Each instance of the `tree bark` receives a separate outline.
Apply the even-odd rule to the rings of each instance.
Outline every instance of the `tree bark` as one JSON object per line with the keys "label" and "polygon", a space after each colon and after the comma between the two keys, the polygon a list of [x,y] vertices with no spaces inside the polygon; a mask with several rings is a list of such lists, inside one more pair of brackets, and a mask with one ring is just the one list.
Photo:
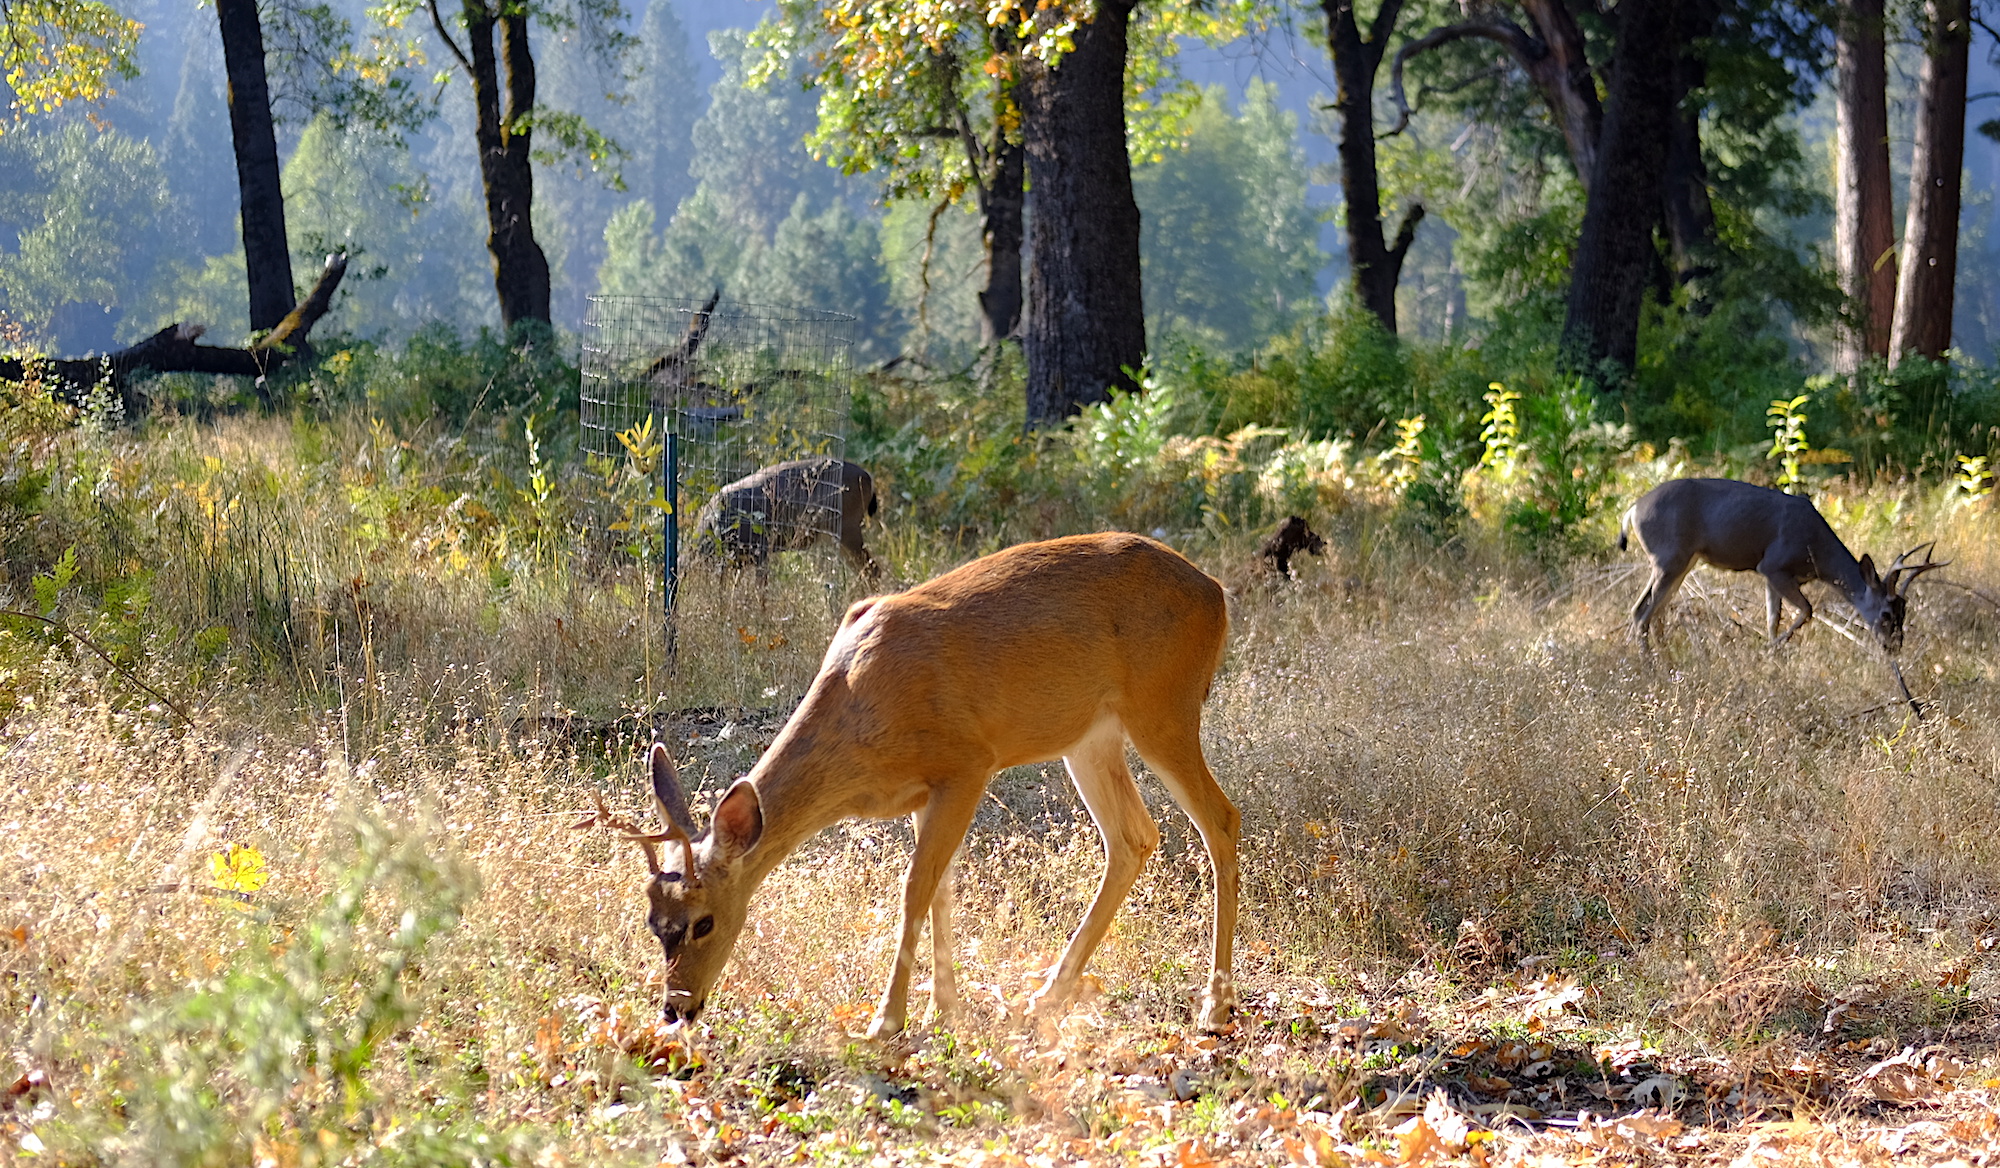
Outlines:
{"label": "tree bark", "polygon": [[1402,0],[1382,0],[1364,40],[1356,18],[1354,0],[1321,0],[1327,23],[1329,52],[1336,78],[1335,112],[1340,129],[1339,154],[1351,278],[1356,299],[1393,335],[1397,330],[1395,294],[1403,262],[1425,209],[1414,204],[1406,215],[1393,246],[1386,242],[1382,219],[1373,116],[1373,85],[1389,38],[1402,7]]}
{"label": "tree bark", "polygon": [[143,412],[145,401],[131,392],[132,376],[142,370],[230,375],[262,379],[277,368],[310,352],[306,340],[312,328],[328,310],[348,264],[346,255],[329,256],[318,281],[306,299],[285,314],[263,337],[246,350],[196,344],[205,329],[202,325],[174,324],[127,348],[102,356],[78,359],[46,359],[0,357],[0,380],[19,381],[32,379],[47,387],[56,400],[81,405],[94,387],[107,381],[119,394],[128,418]]}
{"label": "tree bark", "polygon": [[[489,228],[487,245],[493,260],[495,284],[503,325],[510,327],[524,320],[551,321],[550,269],[532,226],[533,180],[529,115],[534,106],[536,83],[526,8],[511,6],[498,16],[480,0],[465,0],[463,7],[470,59],[465,64],[473,86],[476,115],[476,134]],[[503,110],[501,66],[505,69]],[[499,39],[498,55],[495,49],[496,26]]]}
{"label": "tree bark", "polygon": [[1125,136],[1124,85],[1128,22],[1136,0],[1100,0],[1095,17],[1075,30],[1072,50],[1053,68],[1029,61],[1016,90],[1022,107],[1026,165],[1035,200],[1026,335],[1028,428],[1059,424],[1086,405],[1107,400],[1109,388],[1137,389],[1126,369],[1135,369],[1144,361],[1146,345],[1140,267],[1140,225]]}
{"label": "tree bark", "polygon": [[1685,42],[1678,0],[1622,0],[1600,150],[1576,250],[1561,346],[1563,365],[1594,380],[1603,377],[1608,364],[1617,376],[1628,375],[1635,363],[1639,320],[1649,272],[1658,261],[1652,233],[1660,218],[1676,111],[1676,63]]}
{"label": "tree bark", "polygon": [[293,307],[296,293],[293,283],[278,154],[270,103],[264,44],[256,0],[216,0],[228,87],[228,105],[240,192],[241,230],[245,253],[250,325],[254,332],[273,330]]}
{"label": "tree bark", "polygon": [[1004,134],[996,129],[993,149],[988,153],[989,173],[979,192],[987,264],[986,285],[978,296],[982,317],[982,345],[989,346],[1014,337],[1019,329],[1024,300],[1022,250],[1024,240],[1025,170],[1025,148],[1007,141]]}
{"label": "tree bark", "polygon": [[1674,62],[1673,116],[1670,125],[1662,211],[1672,255],[1675,282],[1688,292],[1691,311],[1705,315],[1709,309],[1707,280],[1715,272],[1716,224],[1700,142],[1699,111],[1687,99],[1706,84],[1706,63],[1695,43],[1711,34],[1718,15],[1713,0],[1684,0],[1681,12],[1681,49]]}
{"label": "tree bark", "polygon": [[1951,343],[1971,25],[1970,0],[1927,0],[1925,54],[1921,70],[1910,188],[1890,348],[1896,359],[1913,354],[1939,360]]}
{"label": "tree bark", "polygon": [[1836,355],[1836,368],[1850,374],[1867,358],[1888,356],[1895,309],[1897,281],[1888,122],[1884,0],[1844,0],[1837,29],[1836,220],[1836,265],[1840,286],[1847,299]]}

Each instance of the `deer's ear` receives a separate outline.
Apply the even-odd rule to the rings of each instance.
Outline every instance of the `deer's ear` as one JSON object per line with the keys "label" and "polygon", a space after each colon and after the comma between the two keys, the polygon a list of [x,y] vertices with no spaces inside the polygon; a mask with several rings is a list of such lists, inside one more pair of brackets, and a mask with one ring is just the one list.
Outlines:
{"label": "deer's ear", "polygon": [[649,750],[649,760],[651,787],[658,811],[670,829],[676,828],[691,835],[694,829],[686,798],[670,753],[665,743],[656,740]]}
{"label": "deer's ear", "polygon": [[1871,555],[1864,553],[1859,562],[1859,567],[1864,580],[1871,585],[1879,586],[1880,580]]}
{"label": "deer's ear", "polygon": [[731,788],[717,807],[712,820],[711,833],[716,845],[726,855],[732,858],[750,850],[760,840],[764,825],[760,799],[754,786],[749,780],[739,780]]}

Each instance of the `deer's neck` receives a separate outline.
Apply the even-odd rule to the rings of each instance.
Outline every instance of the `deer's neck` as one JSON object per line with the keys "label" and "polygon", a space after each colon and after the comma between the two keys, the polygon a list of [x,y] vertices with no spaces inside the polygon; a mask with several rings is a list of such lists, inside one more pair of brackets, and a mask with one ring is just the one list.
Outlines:
{"label": "deer's neck", "polygon": [[839,782],[843,760],[853,756],[810,727],[810,723],[796,718],[784,728],[749,776],[757,790],[764,819],[764,838],[753,853],[758,882],[809,839],[855,812],[839,794],[847,785]]}
{"label": "deer's neck", "polygon": [[1857,560],[1821,516],[1815,536],[1810,545],[1816,577],[1833,585],[1856,607],[1870,591]]}

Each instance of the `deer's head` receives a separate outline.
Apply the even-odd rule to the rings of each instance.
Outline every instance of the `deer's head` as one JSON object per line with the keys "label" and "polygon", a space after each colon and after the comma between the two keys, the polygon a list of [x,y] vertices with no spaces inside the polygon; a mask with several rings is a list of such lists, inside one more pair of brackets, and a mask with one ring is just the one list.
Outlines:
{"label": "deer's head", "polygon": [[755,788],[748,780],[737,781],[717,807],[708,830],[696,835],[672,758],[663,743],[652,744],[649,765],[654,802],[667,830],[646,834],[627,821],[610,816],[600,800],[597,814],[576,826],[611,826],[642,846],[647,866],[648,927],[662,945],[667,963],[665,1014],[668,1020],[692,1019],[701,1011],[732,950],[743,925],[755,880],[742,861],[763,836],[762,808]]}
{"label": "deer's head", "polygon": [[[1855,603],[1856,611],[1888,653],[1897,653],[1902,647],[1909,586],[1924,572],[1947,566],[1949,561],[1937,562],[1933,560],[1934,541],[1917,546],[1898,556],[1885,574],[1878,574],[1871,557],[1864,554],[1858,564],[1867,590]],[[1925,561],[1915,564],[1906,562],[1919,552],[1924,553]]]}

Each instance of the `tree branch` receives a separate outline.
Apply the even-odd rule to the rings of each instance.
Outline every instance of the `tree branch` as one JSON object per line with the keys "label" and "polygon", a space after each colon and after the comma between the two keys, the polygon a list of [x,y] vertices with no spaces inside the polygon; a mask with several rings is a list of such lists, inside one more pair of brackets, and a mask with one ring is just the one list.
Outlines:
{"label": "tree branch", "polygon": [[1490,40],[1502,46],[1525,68],[1531,68],[1534,61],[1547,54],[1546,47],[1520,27],[1507,20],[1469,21],[1433,29],[1422,37],[1404,44],[1393,58],[1391,70],[1391,95],[1399,113],[1395,125],[1377,137],[1394,137],[1407,128],[1413,112],[1407,101],[1404,79],[1405,64],[1410,57],[1454,41],[1476,38]]}
{"label": "tree branch", "polygon": [[436,0],[426,0],[427,8],[432,20],[434,30],[469,77],[474,73],[470,60],[449,34],[441,17]]}
{"label": "tree branch", "polygon": [[[161,372],[188,372],[260,378],[292,359],[314,325],[325,314],[347,268],[346,254],[330,255],[313,291],[270,332],[250,347],[242,349],[196,344],[206,329],[200,324],[175,323],[124,349],[98,357],[55,360],[7,356],[0,358],[0,380],[24,381],[32,377],[45,380],[54,398],[79,405],[94,387],[105,380],[122,393],[132,374],[143,368]],[[127,400],[128,413],[143,406],[139,402]]]}
{"label": "tree branch", "polygon": [[1362,49],[1366,57],[1366,71],[1371,77],[1379,67],[1389,37],[1393,34],[1404,0],[1382,0],[1369,30],[1369,41]]}
{"label": "tree branch", "polygon": [[1426,215],[1426,208],[1421,204],[1413,204],[1406,213],[1398,230],[1394,244],[1390,251],[1391,260],[1399,267],[1414,239],[1418,226]]}

